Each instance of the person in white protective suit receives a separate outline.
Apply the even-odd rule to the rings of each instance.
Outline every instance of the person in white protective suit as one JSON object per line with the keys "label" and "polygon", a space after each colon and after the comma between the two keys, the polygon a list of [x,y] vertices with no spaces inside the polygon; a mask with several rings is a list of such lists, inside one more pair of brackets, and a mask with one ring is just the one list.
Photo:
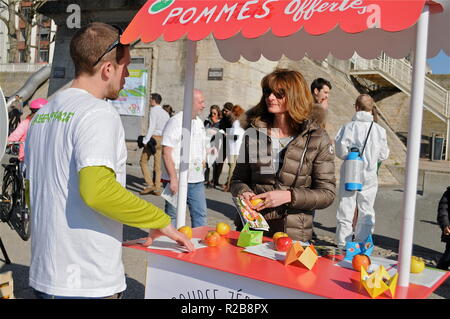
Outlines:
{"label": "person in white protective suit", "polygon": [[355,242],[363,242],[373,233],[375,224],[375,217],[374,204],[378,188],[377,173],[377,166],[379,162],[387,159],[389,155],[389,151],[385,129],[373,121],[373,117],[372,113],[374,106],[374,101],[368,94],[361,94],[356,100],[355,105],[356,113],[351,121],[340,128],[336,136],[335,141],[336,155],[344,161],[352,147],[357,147],[361,153],[364,147],[362,157],[363,161],[362,184],[362,191],[346,191],[344,185],[344,162],[341,168],[340,179],[339,205],[337,212],[337,220],[336,239],[338,247],[342,249],[345,248],[346,242],[352,241],[353,230],[352,223],[356,206],[359,212],[354,232]]}

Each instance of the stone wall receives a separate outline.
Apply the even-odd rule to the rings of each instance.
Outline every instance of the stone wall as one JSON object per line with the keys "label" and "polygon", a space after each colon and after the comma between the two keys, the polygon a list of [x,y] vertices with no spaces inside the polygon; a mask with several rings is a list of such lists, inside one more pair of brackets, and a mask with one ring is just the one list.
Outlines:
{"label": "stone wall", "polygon": [[[0,72],[0,86],[4,93],[4,95],[8,97],[12,95],[23,86],[28,79],[33,73],[21,72]],[[47,80],[42,84],[30,99],[31,100],[38,98],[46,98],[48,91],[49,81]]]}
{"label": "stone wall", "polygon": [[450,90],[450,74],[428,74],[429,79],[430,78],[444,88],[448,90]]}
{"label": "stone wall", "polygon": [[[404,93],[400,92],[378,102],[377,105],[387,118],[390,126],[397,132],[405,133],[408,132],[410,100],[410,97]],[[433,133],[445,136],[446,132],[446,124],[431,112],[424,109],[423,116],[422,135],[427,136],[431,136]]]}

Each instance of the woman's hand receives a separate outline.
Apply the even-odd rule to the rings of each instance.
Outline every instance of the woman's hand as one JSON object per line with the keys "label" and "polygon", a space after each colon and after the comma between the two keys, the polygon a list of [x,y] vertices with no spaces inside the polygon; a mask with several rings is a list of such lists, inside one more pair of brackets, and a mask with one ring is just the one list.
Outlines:
{"label": "woman's hand", "polygon": [[250,199],[253,200],[259,198],[263,200],[263,202],[258,204],[255,208],[256,211],[260,211],[267,208],[274,208],[282,205],[286,203],[290,203],[291,201],[291,192],[289,191],[285,191],[278,190],[274,191],[271,191],[257,195],[254,196]]}
{"label": "woman's hand", "polygon": [[444,229],[444,234],[446,235],[450,235],[450,226],[446,226]]}
{"label": "woman's hand", "polygon": [[250,200],[251,200],[253,196],[257,196],[252,192],[246,192],[242,193],[239,197],[246,203],[248,207],[253,207],[250,202]]}

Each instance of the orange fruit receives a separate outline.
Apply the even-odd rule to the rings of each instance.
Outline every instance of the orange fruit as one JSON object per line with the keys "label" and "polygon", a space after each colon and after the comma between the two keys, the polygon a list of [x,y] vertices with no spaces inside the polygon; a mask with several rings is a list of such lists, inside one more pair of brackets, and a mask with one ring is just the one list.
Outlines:
{"label": "orange fruit", "polygon": [[359,255],[355,255],[352,260],[352,264],[353,268],[357,271],[361,271],[361,267],[362,267],[367,271],[371,263],[370,257],[364,254],[357,254]]}
{"label": "orange fruit", "polygon": [[227,223],[221,222],[219,222],[216,226],[216,231],[221,235],[227,235],[230,231],[230,227]]}
{"label": "orange fruit", "polygon": [[191,239],[192,237],[192,228],[188,226],[183,226],[179,228],[178,231],[184,234],[187,238]]}

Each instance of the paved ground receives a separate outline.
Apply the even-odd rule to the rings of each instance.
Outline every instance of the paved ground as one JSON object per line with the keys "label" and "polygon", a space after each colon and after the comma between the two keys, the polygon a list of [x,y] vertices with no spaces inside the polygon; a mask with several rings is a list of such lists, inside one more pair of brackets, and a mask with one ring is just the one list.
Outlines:
{"label": "paved ground", "polygon": [[[376,248],[375,254],[391,257],[397,256],[401,225],[403,190],[402,186],[382,186],[379,191],[375,207],[377,214],[376,227],[374,237]],[[440,242],[440,230],[436,223],[436,212],[437,204],[444,190],[441,186],[436,188],[423,195],[417,194],[417,204],[413,254],[424,257],[430,266],[434,265],[444,249],[444,244]],[[3,257],[0,252],[0,272],[13,271],[15,287],[16,298],[34,298],[28,285],[28,278],[30,258],[30,242],[24,242],[6,225],[0,222],[0,235],[8,251],[12,264],[5,266]],[[123,259],[126,271],[128,288],[125,293],[124,298],[143,298],[144,294],[146,259],[144,253],[126,247],[123,251]],[[214,189],[206,189],[208,212],[208,225],[213,226],[220,221],[228,222],[233,226],[234,209],[230,194]],[[316,213],[315,229],[320,240],[331,244],[333,239],[336,225],[335,215],[337,204],[337,199],[332,206]],[[134,192],[141,190],[143,181],[138,167],[128,166],[128,172],[127,187]],[[450,280],[448,280],[429,297],[435,299],[450,299]],[[146,234],[141,230],[125,226],[124,233],[124,240],[137,238]],[[162,198],[151,195],[147,195],[143,197],[159,207],[164,207]],[[224,174],[220,181],[226,180]]]}

